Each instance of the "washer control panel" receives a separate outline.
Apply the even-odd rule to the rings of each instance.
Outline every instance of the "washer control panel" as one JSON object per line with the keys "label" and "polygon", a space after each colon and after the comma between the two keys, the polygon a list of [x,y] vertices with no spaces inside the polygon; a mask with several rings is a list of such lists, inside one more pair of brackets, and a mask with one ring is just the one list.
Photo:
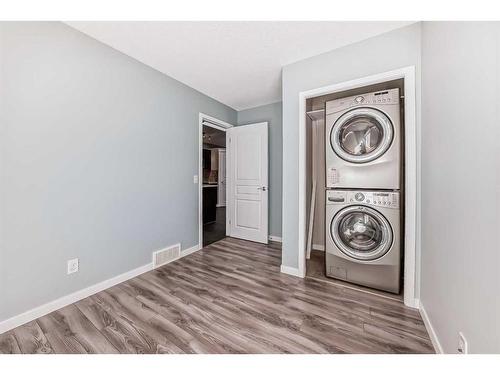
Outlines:
{"label": "washer control panel", "polygon": [[399,192],[383,191],[358,191],[336,190],[327,190],[326,195],[326,204],[339,204],[344,205],[359,204],[398,209],[400,206],[399,198],[401,194]]}
{"label": "washer control panel", "polygon": [[384,105],[399,104],[400,97],[399,94],[399,89],[391,89],[360,95],[347,97],[326,102],[326,114],[334,112],[356,106],[365,105]]}

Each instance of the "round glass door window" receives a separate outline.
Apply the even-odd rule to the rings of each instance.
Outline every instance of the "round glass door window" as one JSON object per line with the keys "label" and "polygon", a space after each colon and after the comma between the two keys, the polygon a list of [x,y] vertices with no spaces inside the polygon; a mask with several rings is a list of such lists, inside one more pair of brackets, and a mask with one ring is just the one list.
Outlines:
{"label": "round glass door window", "polygon": [[380,258],[388,252],[392,244],[393,237],[393,233],[389,223],[386,218],[377,211],[368,207],[362,206],[350,206],[342,210],[333,218],[330,229],[333,240],[339,249],[348,256],[358,260],[372,260]]}
{"label": "round glass door window", "polygon": [[337,119],[332,128],[330,136],[330,142],[333,149],[338,156],[347,161],[355,163],[365,163],[376,159],[383,155],[389,148],[393,139],[394,130],[391,122],[387,115],[377,109],[369,108],[356,108],[345,113]]}

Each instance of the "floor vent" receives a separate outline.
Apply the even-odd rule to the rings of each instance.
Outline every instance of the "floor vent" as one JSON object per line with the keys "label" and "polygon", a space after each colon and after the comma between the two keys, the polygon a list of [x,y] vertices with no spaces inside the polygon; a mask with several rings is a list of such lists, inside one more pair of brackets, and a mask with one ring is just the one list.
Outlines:
{"label": "floor vent", "polygon": [[180,257],[180,252],[181,248],[180,244],[176,244],[167,248],[153,252],[153,267],[156,268],[162,266],[175,260]]}

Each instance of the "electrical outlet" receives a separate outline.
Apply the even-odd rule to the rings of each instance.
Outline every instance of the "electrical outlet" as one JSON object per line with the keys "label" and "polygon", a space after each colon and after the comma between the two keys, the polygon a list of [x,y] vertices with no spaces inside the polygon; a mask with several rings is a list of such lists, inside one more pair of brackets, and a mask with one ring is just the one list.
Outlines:
{"label": "electrical outlet", "polygon": [[79,262],[78,258],[73,259],[67,261],[67,273],[68,275],[73,273],[78,272],[79,268]]}
{"label": "electrical outlet", "polygon": [[198,175],[194,175],[193,178],[193,183],[196,184],[198,183],[199,179],[198,180]]}
{"label": "electrical outlet", "polygon": [[468,354],[468,344],[466,339],[463,333],[461,332],[459,332],[459,339],[457,351],[461,354]]}

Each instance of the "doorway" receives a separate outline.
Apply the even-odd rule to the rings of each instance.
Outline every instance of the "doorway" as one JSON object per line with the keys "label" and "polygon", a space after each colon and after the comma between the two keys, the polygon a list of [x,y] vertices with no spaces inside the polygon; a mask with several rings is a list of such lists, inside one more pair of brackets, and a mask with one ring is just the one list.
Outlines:
{"label": "doorway", "polygon": [[405,306],[418,307],[419,301],[416,293],[419,277],[417,246],[419,214],[417,203],[417,179],[418,175],[417,160],[418,149],[417,134],[415,66],[410,66],[404,68],[315,89],[299,93],[299,143],[298,147],[299,161],[299,166],[298,170],[299,178],[298,256],[298,268],[294,269],[282,265],[282,272],[293,274],[300,277],[304,277],[306,273],[306,250],[307,228],[306,220],[307,206],[307,179],[306,175],[307,167],[307,137],[306,133],[307,127],[307,100],[318,96],[334,94],[339,92],[389,81],[404,79],[404,121],[405,125],[404,146],[405,159],[404,164],[404,184],[405,188],[404,203],[404,267],[403,271],[404,277],[403,298]]}
{"label": "doorway", "polygon": [[227,129],[233,126],[210,116],[200,113],[199,124],[199,153],[200,157],[199,164],[199,229],[200,247],[204,247],[209,245],[226,237],[227,233],[226,196],[227,187],[226,166],[226,133]]}
{"label": "doorway", "polygon": [[200,112],[199,117],[199,173],[195,180],[199,186],[199,248],[204,247],[227,236],[263,243],[268,243],[268,138],[268,122],[248,124],[236,127]]}
{"label": "doorway", "polygon": [[[404,79],[400,78],[313,97],[306,99],[307,128],[306,141],[308,162],[306,166],[308,215],[309,219],[306,247],[306,277],[368,291],[373,294],[381,294],[385,297],[403,301],[402,267],[404,263],[402,228],[404,221],[404,102],[401,96],[404,91]],[[381,201],[372,201],[368,198],[362,202],[332,203],[330,199],[354,193],[366,195],[373,194]],[[360,155],[378,155],[372,159],[354,163],[350,158],[359,157],[345,151],[353,144]],[[346,112],[352,117],[352,125],[338,125],[344,117],[339,115]],[[371,112],[387,114],[387,122],[383,123],[376,117],[371,118]],[[342,126],[348,129],[342,137],[334,136],[334,130]],[[363,102],[352,107],[348,98],[362,98]],[[351,226],[366,225],[367,231],[358,232]],[[339,173],[333,180],[330,171],[334,166]],[[377,264],[377,259],[385,254],[383,267]],[[382,241],[385,235],[390,236],[390,243]],[[372,216],[366,206],[371,207],[376,215]],[[396,199],[398,204],[389,201],[389,197]],[[333,220],[341,217],[343,212],[345,220]],[[339,104],[347,103],[344,110]],[[352,114],[362,112],[357,118]],[[380,103],[373,103],[373,99],[378,99]],[[336,141],[341,142],[339,150]],[[390,144],[385,143],[390,138]]]}

